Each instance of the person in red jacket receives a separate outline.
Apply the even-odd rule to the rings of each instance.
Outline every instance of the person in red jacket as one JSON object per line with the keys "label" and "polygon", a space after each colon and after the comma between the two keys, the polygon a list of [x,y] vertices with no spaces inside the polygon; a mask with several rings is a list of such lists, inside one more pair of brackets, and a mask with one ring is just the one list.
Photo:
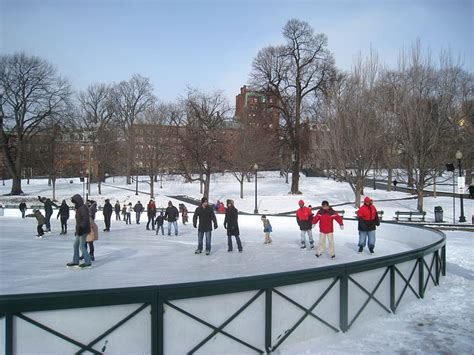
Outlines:
{"label": "person in red jacket", "polygon": [[377,211],[370,197],[365,197],[364,202],[357,212],[358,225],[359,235],[359,242],[358,244],[359,248],[358,252],[362,253],[365,246],[368,238],[368,246],[370,254],[374,254],[375,240],[375,232],[376,226],[380,226],[380,222]]}
{"label": "person in red jacket", "polygon": [[308,234],[311,249],[315,248],[314,247],[314,242],[312,234],[312,218],[313,214],[310,208],[304,206],[304,201],[300,199],[299,204],[300,208],[297,210],[296,215],[297,222],[300,228],[301,234],[301,249],[306,249],[306,234]]}
{"label": "person in red jacket", "polygon": [[342,217],[338,213],[332,209],[327,201],[323,201],[321,207],[312,221],[312,224],[316,224],[319,222],[320,233],[319,240],[319,244],[318,249],[316,253],[316,257],[320,257],[325,250],[326,246],[326,237],[329,242],[329,248],[330,254],[332,259],[335,259],[334,234],[333,236],[334,229],[333,224],[334,219],[339,224],[341,229],[344,229],[343,221]]}

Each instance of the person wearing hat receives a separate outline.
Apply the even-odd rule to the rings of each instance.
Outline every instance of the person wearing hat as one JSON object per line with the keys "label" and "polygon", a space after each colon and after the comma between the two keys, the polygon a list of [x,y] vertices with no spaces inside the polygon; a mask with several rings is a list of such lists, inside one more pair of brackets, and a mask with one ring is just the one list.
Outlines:
{"label": "person wearing hat", "polygon": [[151,224],[152,230],[155,230],[155,224],[156,210],[156,206],[154,200],[155,199],[150,199],[150,200],[147,206],[147,213],[148,221],[146,226],[146,230],[150,230],[150,222]]}
{"label": "person wearing hat", "polygon": [[334,230],[333,223],[334,219],[339,224],[341,229],[343,229],[343,220],[341,216],[335,211],[330,206],[328,201],[323,201],[321,207],[314,218],[311,224],[316,224],[319,222],[320,233],[319,236],[319,246],[316,252],[316,257],[320,257],[325,250],[326,246],[326,238],[329,242],[329,249],[331,258],[335,260],[334,234]]}
{"label": "person wearing hat", "polygon": [[[75,206],[76,214],[76,223],[75,238],[73,246],[73,261],[67,264],[68,267],[74,267],[89,268],[92,266],[91,262],[91,258],[87,250],[86,245],[86,240],[87,236],[91,231],[91,220],[89,208],[85,205],[82,198],[79,194],[75,194],[71,199]],[[79,266],[79,250],[81,251],[84,259],[84,263]]]}
{"label": "person wearing hat", "polygon": [[306,235],[307,233],[310,244],[311,249],[315,248],[314,247],[314,242],[312,234],[312,224],[313,214],[310,208],[304,206],[304,201],[300,200],[298,203],[300,208],[296,211],[296,219],[300,229],[301,233],[301,249],[306,249]]}
{"label": "person wearing hat", "polygon": [[232,252],[233,250],[232,236],[235,236],[236,241],[239,252],[243,250],[241,241],[239,236],[240,232],[239,233],[238,218],[238,211],[234,205],[234,201],[228,198],[227,203],[227,208],[225,212],[224,228],[227,230],[228,242],[228,252]]}
{"label": "person wearing hat", "polygon": [[179,213],[178,209],[174,206],[173,207],[172,201],[168,201],[168,206],[165,211],[164,219],[168,221],[168,236],[172,235],[171,234],[171,227],[173,226],[175,232],[175,236],[178,236],[178,225],[177,221],[179,218]]}
{"label": "person wearing hat", "polygon": [[105,227],[104,231],[106,232],[110,232],[111,218],[113,211],[113,207],[111,204],[109,199],[106,199],[103,208],[103,213],[104,217]]}
{"label": "person wearing hat", "polygon": [[61,231],[60,235],[68,234],[67,233],[67,222],[69,218],[70,214],[69,213],[69,207],[66,202],[66,200],[62,200],[62,204],[60,205],[59,210],[57,215],[57,219],[60,218],[61,224]]}
{"label": "person wearing hat", "polygon": [[[205,234],[206,240],[206,255],[210,255],[211,249],[212,223],[214,225],[214,229],[218,228],[216,217],[213,208],[208,204],[208,200],[205,196],[201,200],[201,205],[197,207],[194,213],[193,220],[193,224],[194,228],[198,228],[198,246],[196,250],[195,249],[195,254],[199,254],[202,253],[203,245],[203,238]],[[196,224],[199,218],[199,226]]]}
{"label": "person wearing hat", "polygon": [[359,248],[358,252],[362,253],[364,248],[367,244],[371,255],[375,254],[374,253],[375,241],[376,241],[375,234],[376,226],[380,226],[380,222],[377,211],[375,207],[371,198],[367,196],[364,200],[364,202],[357,212],[358,225],[359,237],[359,242],[358,244]]}

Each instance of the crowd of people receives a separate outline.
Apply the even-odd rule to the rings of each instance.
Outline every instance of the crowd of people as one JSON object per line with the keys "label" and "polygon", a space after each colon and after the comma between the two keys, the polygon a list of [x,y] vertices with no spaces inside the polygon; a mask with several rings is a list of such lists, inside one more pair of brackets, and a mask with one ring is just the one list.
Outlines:
{"label": "crowd of people", "polygon": [[[320,258],[326,250],[326,241],[329,245],[329,256],[335,260],[334,225],[335,220],[343,230],[344,226],[343,219],[331,206],[328,201],[322,201],[321,207],[314,209],[310,206],[305,206],[304,200],[298,202],[299,207],[296,213],[296,221],[300,231],[300,249],[316,249],[315,256]],[[146,211],[148,220],[145,229],[155,231],[157,236],[160,231],[164,235],[164,222],[167,221],[167,235],[171,236],[172,229],[175,236],[179,236],[178,222],[180,215],[183,226],[188,222],[188,210],[184,204],[179,204],[179,211],[170,200],[166,209],[159,211],[153,198],[148,202],[146,210],[139,200],[133,207],[131,202],[122,206],[117,200],[113,207],[109,199],[106,199],[102,211],[104,216],[105,232],[110,232],[112,215],[115,211],[116,221],[123,221],[127,224],[131,224],[131,215],[134,211],[136,224],[140,224],[141,214]],[[238,251],[242,252],[243,248],[239,230],[238,213],[233,200],[227,199],[225,208],[221,202],[211,205],[206,197],[202,197],[199,205],[194,212],[192,221],[193,227],[197,229],[197,248],[194,254],[201,254],[204,250],[206,255],[210,255],[212,246],[212,231],[218,228],[216,213],[225,213],[224,228],[227,232],[227,239],[228,253],[233,251],[233,239],[235,239]],[[73,267],[90,268],[95,258],[95,252],[94,241],[99,239],[98,227],[95,221],[97,210],[97,203],[92,200],[83,201],[82,197],[77,194],[70,199],[74,206],[76,223],[73,247],[73,260],[66,266]],[[374,254],[375,242],[375,231],[380,222],[377,211],[371,198],[366,197],[357,212],[359,237],[358,246],[358,252],[362,253],[365,247],[368,247],[370,254]],[[70,208],[65,199],[59,206],[48,198],[38,196],[39,201],[43,202],[45,213],[44,217],[39,209],[34,209],[32,214],[25,215],[26,205],[23,201],[19,207],[23,217],[35,217],[37,221],[37,238],[42,238],[45,232],[51,232],[50,219],[53,213],[53,206],[58,208],[57,219],[61,220],[61,235],[67,234],[67,224],[70,214]],[[271,233],[273,232],[272,225],[266,215],[262,215],[261,220],[263,225],[264,243],[268,245],[272,243]],[[316,224],[319,224],[319,243],[315,246],[312,231]],[[46,225],[46,231],[42,228]]]}

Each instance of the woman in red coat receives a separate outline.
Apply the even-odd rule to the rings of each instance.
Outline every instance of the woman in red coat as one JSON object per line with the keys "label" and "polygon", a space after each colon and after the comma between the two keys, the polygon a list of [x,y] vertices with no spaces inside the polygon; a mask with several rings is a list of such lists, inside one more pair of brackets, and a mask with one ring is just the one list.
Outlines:
{"label": "woman in red coat", "polygon": [[343,228],[343,220],[341,216],[335,211],[330,207],[328,201],[323,201],[321,209],[317,213],[313,219],[312,224],[319,223],[320,230],[319,245],[318,249],[316,253],[316,257],[320,257],[325,250],[326,244],[326,237],[329,242],[329,248],[330,254],[332,259],[335,259],[335,255],[334,238],[333,234],[334,230],[333,225],[333,221],[336,220],[339,224],[342,230]]}

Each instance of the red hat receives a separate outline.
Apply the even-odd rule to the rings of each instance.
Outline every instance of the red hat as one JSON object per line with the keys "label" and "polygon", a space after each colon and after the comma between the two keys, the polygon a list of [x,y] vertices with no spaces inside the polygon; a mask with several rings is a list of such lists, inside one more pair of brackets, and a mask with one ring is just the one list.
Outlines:
{"label": "red hat", "polygon": [[367,196],[366,198],[365,196],[364,203],[368,203],[374,201],[369,197]]}
{"label": "red hat", "polygon": [[304,201],[302,200],[301,199],[298,203],[298,205],[301,205],[299,206],[304,205]]}

